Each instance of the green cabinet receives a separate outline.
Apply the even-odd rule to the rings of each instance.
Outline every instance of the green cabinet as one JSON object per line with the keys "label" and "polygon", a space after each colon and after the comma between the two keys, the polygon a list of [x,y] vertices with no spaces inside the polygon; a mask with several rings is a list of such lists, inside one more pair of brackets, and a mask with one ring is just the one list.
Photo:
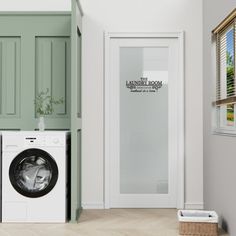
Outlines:
{"label": "green cabinet", "polygon": [[0,15],[0,112],[0,129],[3,130],[9,129],[14,130],[37,130],[37,125],[38,121],[34,103],[35,97],[38,93],[48,91],[48,95],[51,95],[55,100],[63,99],[63,103],[54,107],[53,113],[45,116],[46,129],[51,130],[70,130],[71,115],[70,102],[71,98],[70,94],[71,88],[71,47],[70,43],[71,31],[71,13],[56,13],[8,13]]}
{"label": "green cabinet", "polygon": [[54,111],[45,117],[46,130],[71,130],[71,166],[70,170],[71,176],[71,197],[70,202],[71,222],[76,222],[79,216],[81,209],[81,142],[82,137],[81,102],[81,30],[82,12],[79,4],[77,0],[72,0],[72,12],[24,12],[0,13],[0,130],[37,130],[38,118],[35,109],[35,97],[41,92],[47,92],[56,100],[63,98],[63,103],[54,107]]}

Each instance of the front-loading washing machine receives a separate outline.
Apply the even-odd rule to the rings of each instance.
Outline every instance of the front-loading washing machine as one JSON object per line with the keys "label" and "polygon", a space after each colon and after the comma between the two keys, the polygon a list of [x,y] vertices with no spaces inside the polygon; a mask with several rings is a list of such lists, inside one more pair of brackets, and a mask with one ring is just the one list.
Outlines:
{"label": "front-loading washing machine", "polygon": [[70,133],[62,131],[45,131],[41,132],[37,131],[3,131],[2,134],[2,222],[59,222],[66,222],[67,214],[67,165],[69,156],[67,154],[67,142]]}

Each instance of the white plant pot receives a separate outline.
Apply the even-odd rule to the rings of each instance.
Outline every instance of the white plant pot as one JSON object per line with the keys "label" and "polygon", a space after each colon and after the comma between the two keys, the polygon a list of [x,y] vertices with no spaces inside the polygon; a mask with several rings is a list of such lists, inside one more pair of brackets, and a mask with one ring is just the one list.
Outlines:
{"label": "white plant pot", "polygon": [[38,124],[39,131],[44,131],[45,129],[45,122],[44,117],[40,116],[42,117],[39,117],[39,121]]}

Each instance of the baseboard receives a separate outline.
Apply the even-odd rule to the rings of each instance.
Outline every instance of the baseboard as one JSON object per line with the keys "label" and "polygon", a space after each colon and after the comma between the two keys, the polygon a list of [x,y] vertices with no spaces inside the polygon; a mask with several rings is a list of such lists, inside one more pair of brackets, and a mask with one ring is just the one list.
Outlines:
{"label": "baseboard", "polygon": [[202,202],[198,202],[200,203],[185,203],[185,209],[199,210],[204,209],[204,203]]}
{"label": "baseboard", "polygon": [[[85,202],[83,203],[82,204],[82,208],[85,209],[104,209],[104,203],[102,202]],[[204,209],[204,204],[202,203],[185,203],[185,209],[191,209],[195,210],[200,209]]]}
{"label": "baseboard", "polygon": [[82,204],[82,208],[85,209],[104,209],[104,203],[102,202],[85,202],[83,203]]}

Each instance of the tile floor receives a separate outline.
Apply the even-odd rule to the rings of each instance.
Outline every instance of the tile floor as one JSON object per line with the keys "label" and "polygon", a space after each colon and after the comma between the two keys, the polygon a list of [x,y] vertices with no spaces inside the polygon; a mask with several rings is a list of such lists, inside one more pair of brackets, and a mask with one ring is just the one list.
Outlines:
{"label": "tile floor", "polygon": [[[110,210],[84,210],[81,216],[78,224],[0,224],[0,236],[178,236],[178,223],[176,217],[176,210],[172,209],[112,209]],[[221,236],[226,236],[228,234],[220,233]]]}

